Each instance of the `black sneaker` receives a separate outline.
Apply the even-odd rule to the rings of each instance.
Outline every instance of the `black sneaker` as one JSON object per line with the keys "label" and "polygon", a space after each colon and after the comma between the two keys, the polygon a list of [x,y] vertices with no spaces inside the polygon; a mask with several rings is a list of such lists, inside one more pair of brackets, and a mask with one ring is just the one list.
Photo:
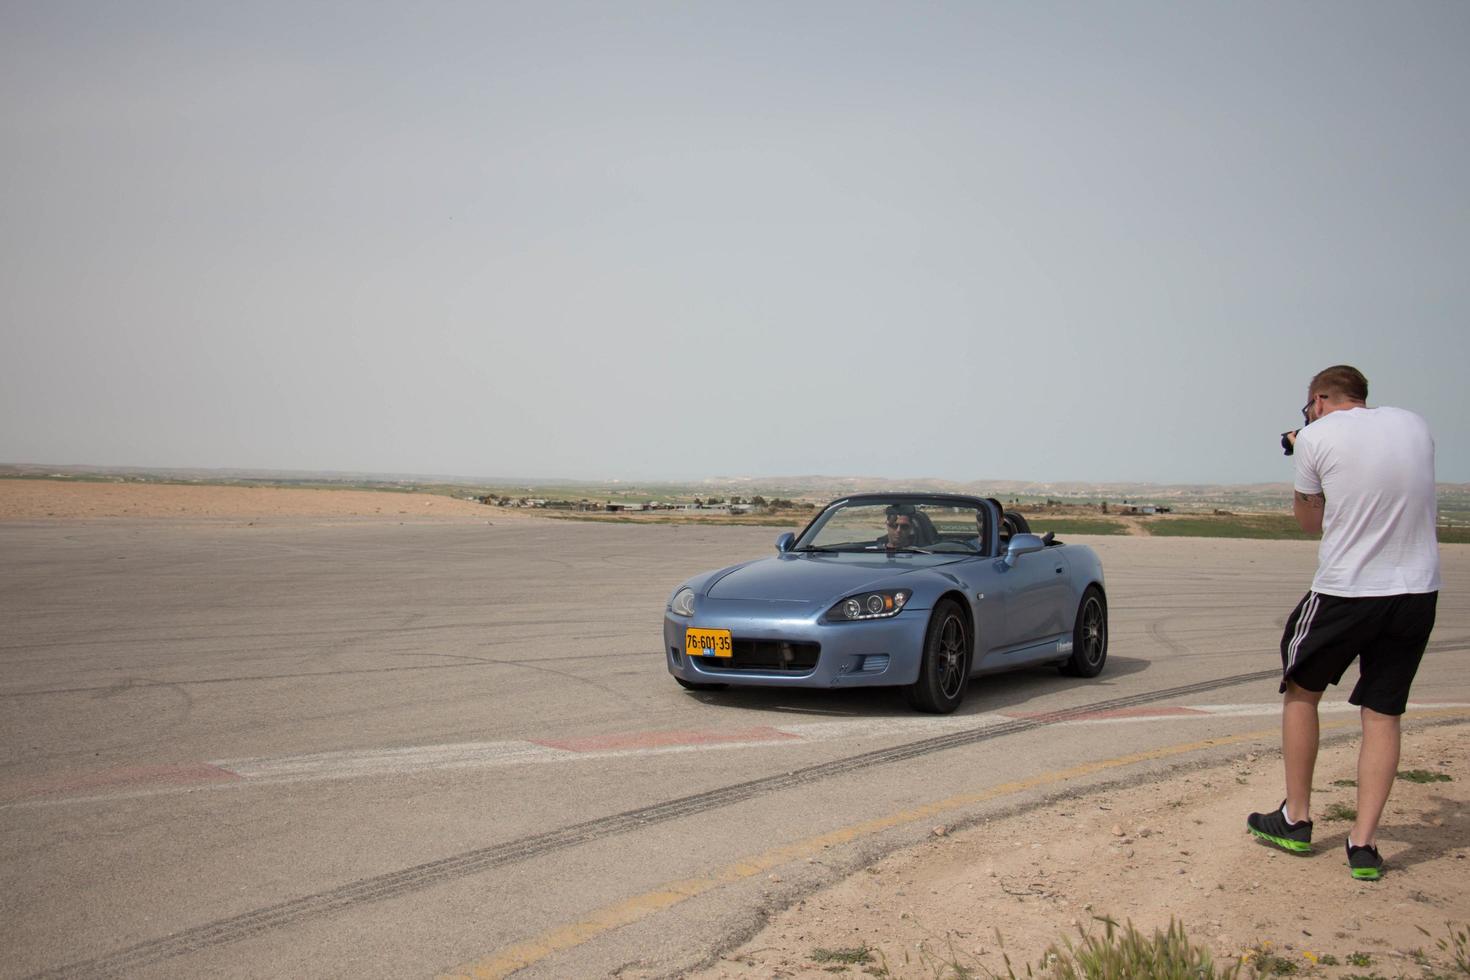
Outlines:
{"label": "black sneaker", "polygon": [[1285,800],[1281,808],[1270,812],[1249,814],[1247,821],[1248,830],[1256,837],[1294,853],[1304,854],[1311,852],[1312,821],[1306,820],[1290,824],[1284,815]]}
{"label": "black sneaker", "polygon": [[1369,845],[1352,845],[1349,839],[1346,843],[1347,858],[1353,878],[1364,880],[1379,880],[1382,876],[1383,860],[1376,847]]}

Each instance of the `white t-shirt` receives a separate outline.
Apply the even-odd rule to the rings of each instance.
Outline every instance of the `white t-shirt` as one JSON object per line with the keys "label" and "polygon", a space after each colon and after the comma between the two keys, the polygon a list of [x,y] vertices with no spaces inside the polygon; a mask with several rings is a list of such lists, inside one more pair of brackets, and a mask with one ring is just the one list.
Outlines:
{"label": "white t-shirt", "polygon": [[1355,597],[1435,592],[1440,588],[1439,557],[1436,530],[1437,511],[1433,441],[1426,422],[1414,412],[1390,407],[1344,409],[1331,412],[1301,430],[1295,442],[1295,489],[1306,494],[1324,493],[1326,499],[1318,569],[1311,590],[1328,595]]}

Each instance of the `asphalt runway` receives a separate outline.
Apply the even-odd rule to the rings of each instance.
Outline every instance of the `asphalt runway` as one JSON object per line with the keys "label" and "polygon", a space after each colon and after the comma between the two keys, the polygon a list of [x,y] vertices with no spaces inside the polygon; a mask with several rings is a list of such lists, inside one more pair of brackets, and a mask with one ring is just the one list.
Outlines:
{"label": "asphalt runway", "polygon": [[[979,679],[954,717],[918,716],[890,691],[685,693],[667,675],[660,650],[662,609],[672,588],[693,572],[771,553],[778,528],[652,526],[525,520],[512,523],[0,524],[0,944],[0,975],[188,977],[519,975],[552,977],[676,975],[742,936],[772,908],[923,835],[934,819],[961,822],[1102,781],[1162,778],[1172,766],[1276,743],[1278,640],[1284,619],[1311,579],[1314,543],[1094,537],[1107,570],[1112,632],[1108,670],[1089,682],[1042,669]],[[1411,723],[1469,705],[1470,546],[1446,546],[1438,623],[1416,685]],[[1324,707],[1344,717],[1345,686]]]}

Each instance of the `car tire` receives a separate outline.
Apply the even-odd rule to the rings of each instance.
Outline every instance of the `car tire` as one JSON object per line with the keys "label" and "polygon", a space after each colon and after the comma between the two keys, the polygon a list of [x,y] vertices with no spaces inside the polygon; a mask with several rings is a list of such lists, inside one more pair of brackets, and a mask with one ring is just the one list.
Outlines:
{"label": "car tire", "polygon": [[1094,584],[1085,590],[1079,605],[1073,632],[1073,648],[1071,657],[1061,665],[1060,670],[1065,675],[1086,678],[1096,677],[1103,669],[1106,661],[1108,642],[1108,623],[1106,599],[1101,590]]}
{"label": "car tire", "polygon": [[725,689],[730,685],[723,683],[701,683],[689,681],[675,675],[674,680],[682,687],[691,691],[716,691]]}
{"label": "car tire", "polygon": [[961,702],[967,685],[973,645],[969,625],[959,604],[950,598],[938,602],[932,613],[927,631],[917,680],[904,691],[911,707],[923,712],[945,714],[953,712]]}

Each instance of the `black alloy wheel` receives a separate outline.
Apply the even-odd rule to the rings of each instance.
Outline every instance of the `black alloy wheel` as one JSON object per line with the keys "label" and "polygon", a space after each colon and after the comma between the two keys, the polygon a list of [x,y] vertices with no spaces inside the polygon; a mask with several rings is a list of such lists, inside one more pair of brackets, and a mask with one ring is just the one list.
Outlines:
{"label": "black alloy wheel", "polygon": [[949,598],[937,604],[932,614],[926,635],[918,679],[905,692],[911,707],[924,712],[946,714],[953,712],[961,702],[968,679],[972,647],[969,626],[959,605]]}
{"label": "black alloy wheel", "polygon": [[1097,585],[1087,587],[1080,602],[1073,633],[1073,649],[1071,657],[1061,666],[1061,672],[1066,675],[1087,678],[1095,677],[1101,672],[1106,662],[1108,642],[1107,610],[1105,597]]}

